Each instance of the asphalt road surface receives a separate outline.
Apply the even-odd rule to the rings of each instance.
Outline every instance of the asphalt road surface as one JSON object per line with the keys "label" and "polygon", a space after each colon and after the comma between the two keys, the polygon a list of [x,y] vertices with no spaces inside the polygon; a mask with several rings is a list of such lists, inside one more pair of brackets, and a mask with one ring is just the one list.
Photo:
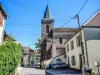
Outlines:
{"label": "asphalt road surface", "polygon": [[45,70],[37,69],[33,68],[29,68],[21,67],[19,71],[18,70],[19,74],[20,75],[45,75]]}
{"label": "asphalt road surface", "polygon": [[52,70],[46,70],[46,71],[45,75],[81,75],[83,74],[79,71],[75,70],[63,69],[54,70],[50,69]]}
{"label": "asphalt road surface", "polygon": [[65,69],[53,70],[52,69],[46,70],[38,69],[34,68],[20,67],[19,72],[18,70],[19,75],[82,75],[81,72],[74,70]]}

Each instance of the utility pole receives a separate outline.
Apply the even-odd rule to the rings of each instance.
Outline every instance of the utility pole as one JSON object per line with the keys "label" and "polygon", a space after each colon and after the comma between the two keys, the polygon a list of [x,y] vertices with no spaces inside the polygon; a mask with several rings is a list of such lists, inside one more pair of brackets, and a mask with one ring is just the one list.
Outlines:
{"label": "utility pole", "polygon": [[80,39],[79,39],[81,43],[81,47],[82,55],[82,74],[85,75],[84,68],[85,62],[84,49],[83,43],[82,34],[80,22],[80,18],[78,14],[76,15],[77,19],[79,28],[80,34]]}

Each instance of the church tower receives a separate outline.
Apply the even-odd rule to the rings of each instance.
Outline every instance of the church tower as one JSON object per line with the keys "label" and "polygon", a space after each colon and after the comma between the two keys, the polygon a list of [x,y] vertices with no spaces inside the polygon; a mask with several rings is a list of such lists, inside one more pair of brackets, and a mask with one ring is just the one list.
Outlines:
{"label": "church tower", "polygon": [[50,32],[54,27],[54,18],[53,20],[50,16],[49,8],[47,4],[46,8],[43,19],[41,21],[42,26],[41,29],[41,36],[42,42],[45,38]]}

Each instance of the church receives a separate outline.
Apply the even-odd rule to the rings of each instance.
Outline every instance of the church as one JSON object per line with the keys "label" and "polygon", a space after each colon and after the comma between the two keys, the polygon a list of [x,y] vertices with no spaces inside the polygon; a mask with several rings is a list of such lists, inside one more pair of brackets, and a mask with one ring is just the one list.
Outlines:
{"label": "church", "polygon": [[[41,20],[41,41],[42,39],[41,44],[41,58],[40,60],[41,64],[41,68],[44,68],[45,69],[48,64],[50,64],[58,62],[66,61],[66,54],[65,47],[64,43],[73,36],[75,32],[77,29],[78,28],[54,28],[54,19],[52,19],[50,13],[48,5],[47,4],[46,8],[43,18]],[[53,59],[58,57],[61,56],[62,56],[62,58],[63,59],[57,59],[53,61]],[[62,55],[64,55],[63,57]],[[59,61],[60,60],[62,61]]]}

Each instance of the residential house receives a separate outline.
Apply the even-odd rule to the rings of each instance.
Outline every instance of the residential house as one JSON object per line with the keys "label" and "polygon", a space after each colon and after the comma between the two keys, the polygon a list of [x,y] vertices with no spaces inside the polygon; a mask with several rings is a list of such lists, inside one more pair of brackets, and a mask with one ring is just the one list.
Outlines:
{"label": "residential house", "polygon": [[4,37],[4,33],[5,21],[7,17],[7,15],[1,3],[0,4],[0,46],[3,42]]}
{"label": "residential house", "polygon": [[8,35],[5,30],[4,33],[3,41],[8,41],[9,38],[13,38],[12,39],[16,44],[20,44],[21,45],[18,41],[14,39],[12,35]]}
{"label": "residential house", "polygon": [[22,63],[21,61],[22,65],[23,66],[32,66],[34,61],[34,50],[29,47],[23,47],[22,53],[23,51],[22,59]]}
{"label": "residential house", "polygon": [[[86,65],[88,69],[93,69],[97,66],[95,66],[95,62],[100,62],[100,45],[99,47],[100,43],[100,13],[97,13],[94,15],[85,23],[84,24],[81,28],[81,30],[77,30],[75,34],[65,43],[66,53],[67,56],[66,57],[67,62],[66,62],[69,66],[70,68],[77,69],[82,69],[83,66]],[[80,40],[80,34],[81,36],[82,34],[82,38],[83,46]],[[84,60],[82,60],[82,55],[84,58]],[[81,31],[81,34],[80,33]],[[82,46],[84,47],[81,47]]]}

